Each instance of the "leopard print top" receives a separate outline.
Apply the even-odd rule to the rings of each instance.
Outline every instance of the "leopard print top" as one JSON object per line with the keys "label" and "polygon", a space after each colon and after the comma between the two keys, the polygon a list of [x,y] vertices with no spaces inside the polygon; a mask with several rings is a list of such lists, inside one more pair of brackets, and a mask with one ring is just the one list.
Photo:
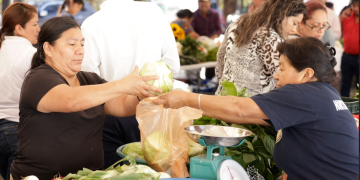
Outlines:
{"label": "leopard print top", "polygon": [[268,36],[268,30],[261,28],[256,32],[252,41],[247,45],[240,48],[234,43],[235,37],[234,32],[236,28],[236,21],[235,23],[230,24],[226,31],[224,40],[217,54],[217,63],[216,74],[219,81],[219,85],[215,95],[217,95],[221,92],[222,88],[221,82],[225,80],[229,82],[233,82],[239,90],[244,88],[247,89],[247,93],[254,95],[268,92],[276,87],[276,82],[273,78],[279,66],[279,54],[276,48],[279,43],[283,41],[281,37],[273,29],[269,29],[270,33]]}

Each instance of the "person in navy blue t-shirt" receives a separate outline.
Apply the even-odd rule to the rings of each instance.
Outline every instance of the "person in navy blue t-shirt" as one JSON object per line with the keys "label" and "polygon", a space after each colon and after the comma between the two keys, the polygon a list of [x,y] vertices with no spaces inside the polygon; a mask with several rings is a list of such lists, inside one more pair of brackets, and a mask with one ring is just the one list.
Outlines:
{"label": "person in navy blue t-shirt", "polygon": [[203,110],[205,115],[223,120],[227,122],[241,124],[249,124],[272,125],[278,133],[274,150],[274,158],[276,165],[287,173],[289,180],[300,179],[352,180],[357,178],[359,171],[359,135],[354,118],[331,83],[335,80],[335,72],[333,68],[336,64],[334,48],[324,46],[319,39],[309,37],[287,40],[279,44],[277,48],[280,54],[280,68],[274,77],[277,82],[277,89],[248,98],[228,96],[218,96],[202,95],[180,91],[175,91],[159,96],[159,99],[154,101],[155,104],[164,104],[165,108],[176,108],[187,106]]}

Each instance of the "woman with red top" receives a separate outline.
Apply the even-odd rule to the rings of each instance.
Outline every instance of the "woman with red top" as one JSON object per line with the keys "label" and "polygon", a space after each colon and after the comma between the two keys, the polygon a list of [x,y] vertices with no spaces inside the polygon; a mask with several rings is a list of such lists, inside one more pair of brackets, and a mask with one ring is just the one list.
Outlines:
{"label": "woman with red top", "polygon": [[341,70],[342,76],[340,94],[341,92],[341,96],[349,97],[350,93],[351,84],[353,76],[355,75],[357,84],[359,81],[359,0],[351,0],[351,16],[343,19],[342,24],[342,28],[344,47],[344,52],[341,61]]}

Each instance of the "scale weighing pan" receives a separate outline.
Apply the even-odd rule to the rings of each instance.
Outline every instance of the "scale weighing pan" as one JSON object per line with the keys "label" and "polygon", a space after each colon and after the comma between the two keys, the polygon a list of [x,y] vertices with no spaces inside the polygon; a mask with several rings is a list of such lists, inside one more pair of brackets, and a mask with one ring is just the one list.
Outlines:
{"label": "scale weighing pan", "polygon": [[201,144],[198,139],[202,139],[206,142],[206,146],[220,146],[224,147],[235,146],[239,144],[245,137],[249,136],[253,133],[252,132],[245,129],[238,128],[232,127],[221,126],[211,125],[199,125],[195,126],[191,126],[187,127],[184,129],[188,136],[194,141]]}
{"label": "scale weighing pan", "polygon": [[[209,125],[199,125],[195,126],[191,126],[184,128],[184,130],[190,139],[202,145],[207,147],[206,155],[200,155],[190,158],[190,178],[196,178],[214,180],[226,180],[230,179],[235,180],[249,180],[249,178],[242,166],[235,161],[229,156],[225,156],[225,147],[236,147],[242,145],[245,141],[247,136],[253,135],[251,131],[244,129],[232,127]],[[220,148],[219,153],[213,154],[213,151],[218,148]]]}

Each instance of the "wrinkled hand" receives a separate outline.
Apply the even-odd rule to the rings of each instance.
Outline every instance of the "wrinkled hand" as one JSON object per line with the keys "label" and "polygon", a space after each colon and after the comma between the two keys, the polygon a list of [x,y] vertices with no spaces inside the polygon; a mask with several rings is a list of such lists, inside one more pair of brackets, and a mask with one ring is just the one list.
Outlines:
{"label": "wrinkled hand", "polygon": [[139,69],[138,66],[135,66],[135,68],[132,73],[120,80],[124,82],[124,84],[125,84],[123,88],[125,88],[125,93],[129,95],[138,96],[142,99],[146,97],[153,97],[156,96],[148,91],[150,91],[159,92],[157,93],[162,93],[162,90],[146,83],[146,82],[159,79],[159,77],[155,75],[153,76],[139,76],[138,73]]}
{"label": "wrinkled hand", "polygon": [[187,98],[191,93],[186,92],[181,90],[174,90],[172,91],[157,97],[159,98],[151,102],[156,105],[160,105],[163,104],[164,106],[164,108],[168,108],[177,109],[186,106],[186,102]]}

